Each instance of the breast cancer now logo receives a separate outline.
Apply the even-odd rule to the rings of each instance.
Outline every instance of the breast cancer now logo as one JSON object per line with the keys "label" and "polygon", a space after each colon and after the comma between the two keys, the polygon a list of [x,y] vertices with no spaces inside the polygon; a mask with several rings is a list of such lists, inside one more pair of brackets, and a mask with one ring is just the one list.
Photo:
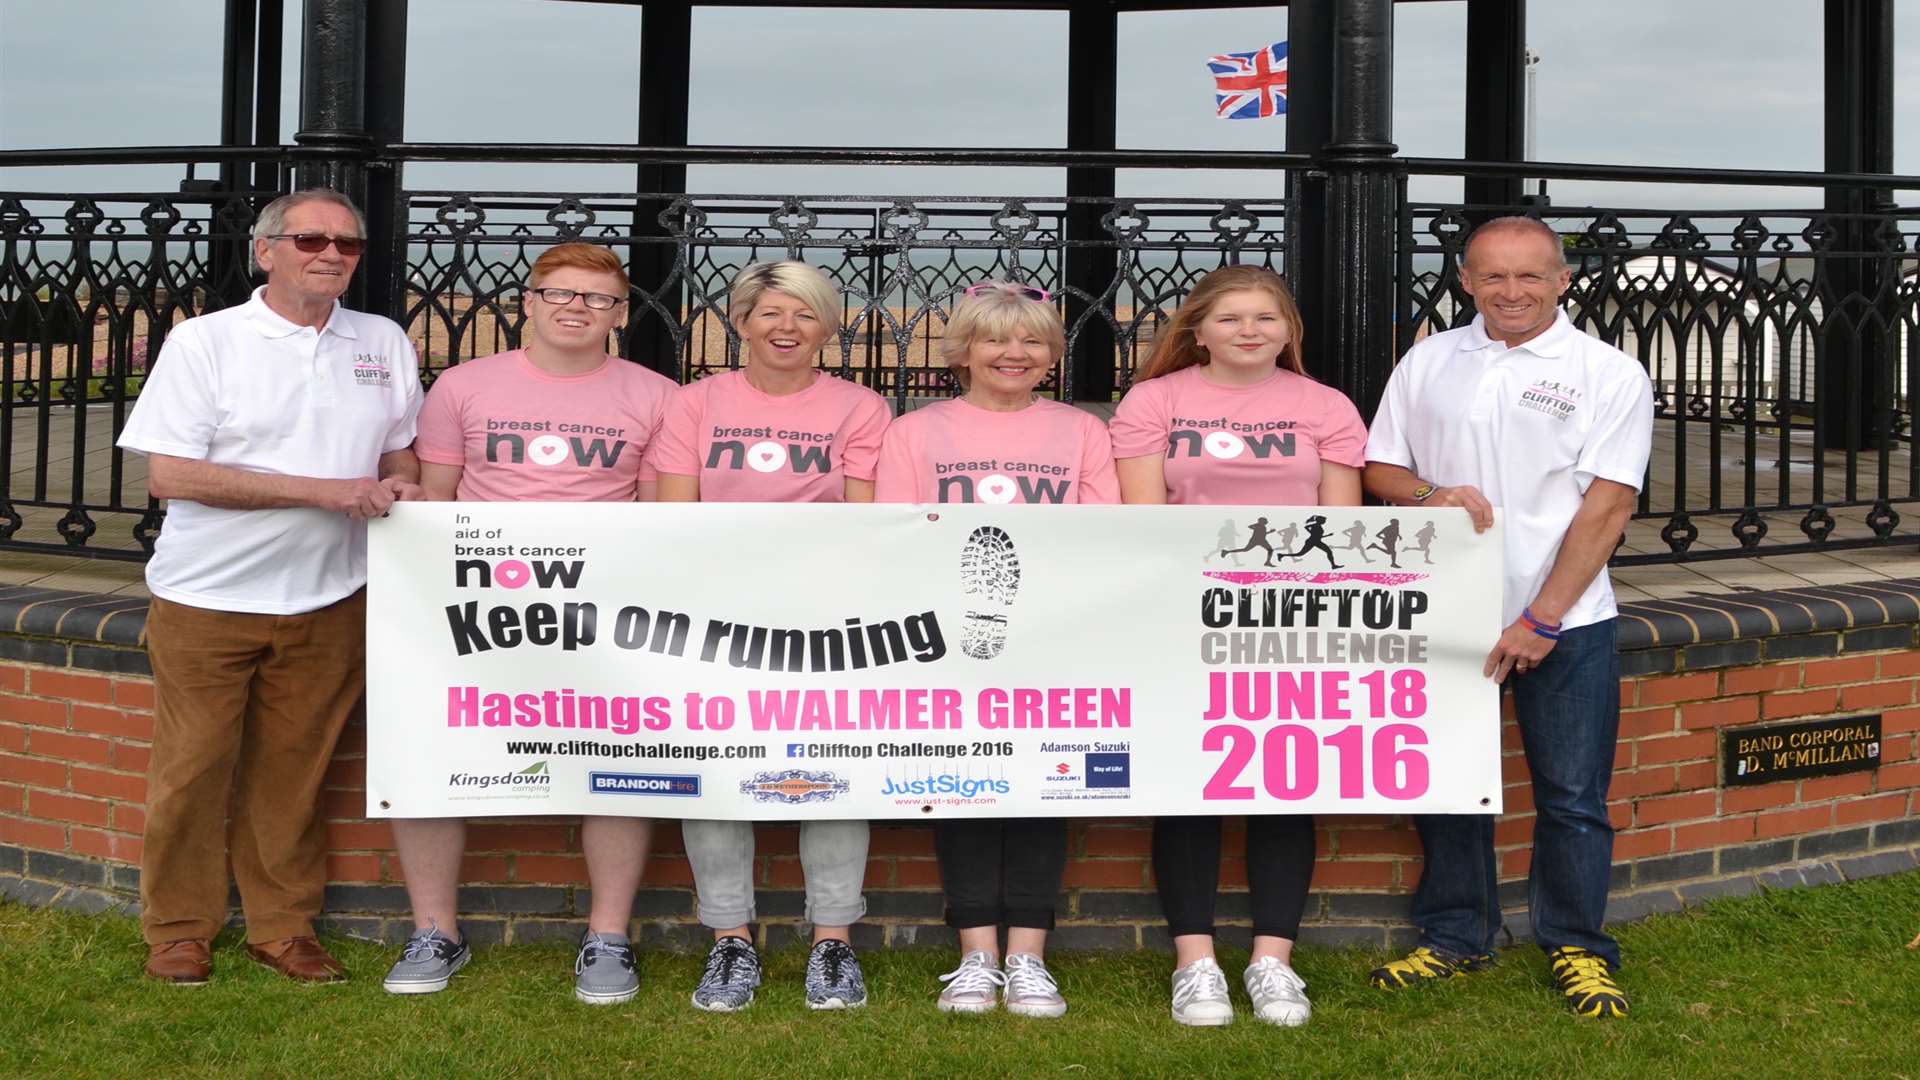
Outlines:
{"label": "breast cancer now logo", "polygon": [[965,475],[942,476],[938,482],[937,501],[944,503],[971,503],[1008,504],[1017,500],[1024,503],[1064,503],[1072,482],[1063,478],[1052,478],[1021,475],[1011,477],[1001,473],[991,473],[976,480]]}
{"label": "breast cancer now logo", "polygon": [[541,588],[577,588],[583,571],[584,561],[530,560],[508,558],[490,561],[483,559],[462,559],[455,562],[455,586],[459,588],[473,587],[518,589],[532,582]]}
{"label": "breast cancer now logo", "polygon": [[1221,460],[1237,459],[1250,451],[1255,459],[1296,456],[1294,433],[1265,432],[1251,437],[1216,429],[1205,433],[1192,430],[1176,430],[1169,433],[1167,454],[1168,458],[1209,456]]}
{"label": "breast cancer now logo", "polygon": [[764,440],[749,444],[741,440],[715,440],[710,445],[705,466],[709,469],[740,470],[744,467],[763,474],[787,469],[795,473],[816,472],[826,474],[832,470],[830,444],[803,445]]}
{"label": "breast cancer now logo", "polygon": [[504,449],[506,463],[517,464],[527,462],[544,467],[552,467],[571,461],[582,468],[596,466],[611,468],[617,463],[626,445],[623,439],[608,440],[596,437],[587,440],[577,436],[564,439],[555,435],[541,435],[528,440],[512,433],[488,433],[486,447],[486,461],[500,463]]}

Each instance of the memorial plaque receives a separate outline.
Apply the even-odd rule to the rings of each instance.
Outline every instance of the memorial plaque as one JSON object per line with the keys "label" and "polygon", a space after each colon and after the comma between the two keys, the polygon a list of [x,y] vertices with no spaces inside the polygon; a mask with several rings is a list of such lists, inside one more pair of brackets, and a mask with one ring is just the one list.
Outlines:
{"label": "memorial plaque", "polygon": [[1723,786],[1764,784],[1776,781],[1874,770],[1880,765],[1881,716],[1877,714],[1723,730]]}

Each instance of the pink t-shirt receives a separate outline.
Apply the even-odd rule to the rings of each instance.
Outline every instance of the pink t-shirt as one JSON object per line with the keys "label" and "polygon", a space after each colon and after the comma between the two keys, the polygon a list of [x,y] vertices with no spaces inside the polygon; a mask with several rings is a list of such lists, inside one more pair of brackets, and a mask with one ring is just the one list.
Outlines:
{"label": "pink t-shirt", "polygon": [[421,461],[464,468],[455,493],[461,501],[632,501],[639,482],[655,479],[642,460],[677,388],[672,381],[637,364],[614,357],[595,370],[570,377],[545,372],[532,364],[521,349],[465,361],[441,374],[433,384],[420,415],[414,450]]}
{"label": "pink t-shirt", "polygon": [[1098,419],[1074,407],[1044,398],[1017,412],[990,412],[958,398],[923,407],[896,420],[885,434],[876,475],[876,501],[927,503],[1117,503],[1118,488],[1107,430]]}
{"label": "pink t-shirt", "polygon": [[772,396],[753,388],[741,370],[720,373],[683,387],[672,402],[649,456],[649,464],[661,473],[698,477],[701,502],[843,502],[846,479],[872,480],[880,444],[892,414],[884,398],[851,382],[823,374],[797,395]]}
{"label": "pink t-shirt", "polygon": [[1111,425],[1114,456],[1120,459],[1163,454],[1168,503],[1291,506],[1317,506],[1322,460],[1358,468],[1363,465],[1367,431],[1353,404],[1340,391],[1281,368],[1257,385],[1227,388],[1208,381],[1198,365],[1134,385],[1119,405]]}

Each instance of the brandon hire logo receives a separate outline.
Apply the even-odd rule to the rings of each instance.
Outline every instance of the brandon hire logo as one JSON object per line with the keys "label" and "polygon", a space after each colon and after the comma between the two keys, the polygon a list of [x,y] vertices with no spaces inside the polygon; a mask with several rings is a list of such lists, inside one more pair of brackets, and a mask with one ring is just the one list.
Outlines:
{"label": "brandon hire logo", "polygon": [[755,801],[794,804],[830,801],[849,791],[850,783],[833,772],[789,769],[773,772],[759,772],[750,780],[740,782],[740,794],[752,796]]}
{"label": "brandon hire logo", "polygon": [[[494,774],[479,774],[460,772],[451,774],[448,783],[449,787],[482,791],[501,789],[500,795],[518,797],[550,795],[552,780],[546,761],[540,761],[518,772]],[[483,797],[475,795],[467,797]]]}
{"label": "brandon hire logo", "polygon": [[589,773],[589,792],[596,794],[618,794],[686,797],[698,797],[701,790],[700,776],[694,775],[672,774],[638,774],[594,771]]}

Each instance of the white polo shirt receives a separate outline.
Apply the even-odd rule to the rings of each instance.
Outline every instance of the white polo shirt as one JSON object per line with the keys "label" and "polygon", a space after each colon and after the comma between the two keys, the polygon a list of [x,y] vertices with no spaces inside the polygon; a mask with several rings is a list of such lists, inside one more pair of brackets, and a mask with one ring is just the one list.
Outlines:
{"label": "white polo shirt", "polygon": [[[1407,468],[1438,486],[1473,485],[1499,510],[1504,534],[1504,620],[1510,623],[1530,604],[1545,581],[1587,489],[1596,477],[1640,489],[1649,460],[1653,411],[1651,382],[1639,362],[1575,328],[1561,311],[1550,329],[1512,350],[1487,335],[1479,315],[1468,326],[1430,336],[1412,347],[1394,370],[1370,431],[1366,459]],[[1562,619],[1567,628],[1596,623],[1617,614],[1609,576],[1603,569]]]}
{"label": "white polo shirt", "polygon": [[[416,354],[401,328],[391,320],[338,306],[321,332],[289,322],[265,305],[262,288],[246,304],[187,320],[172,330],[144,384],[118,444],[129,450],[198,460],[256,472],[333,479],[374,477],[380,455],[410,446],[421,398]],[[168,600],[213,610],[289,615],[314,610],[353,594],[366,580],[366,531],[342,513],[312,508],[231,510],[173,498],[145,575],[152,594]]]}

